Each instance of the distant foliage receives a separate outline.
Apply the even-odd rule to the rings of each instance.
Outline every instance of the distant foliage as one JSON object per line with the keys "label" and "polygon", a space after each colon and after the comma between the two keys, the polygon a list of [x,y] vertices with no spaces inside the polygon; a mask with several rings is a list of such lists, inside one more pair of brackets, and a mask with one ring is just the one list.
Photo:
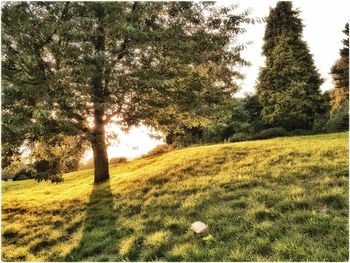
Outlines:
{"label": "distant foliage", "polygon": [[143,157],[152,157],[156,156],[172,151],[176,149],[176,146],[174,145],[162,144],[157,146],[147,153],[148,154],[143,155]]}
{"label": "distant foliage", "polygon": [[13,181],[25,180],[29,179],[33,179],[35,175],[35,170],[31,168],[27,167],[25,168],[23,168],[16,173],[12,179],[13,179]]}
{"label": "distant foliage", "polygon": [[276,137],[280,137],[288,135],[287,130],[281,127],[277,127],[275,128],[271,128],[260,131],[255,137],[255,138],[260,139],[267,139]]}
{"label": "distant foliage", "polygon": [[33,164],[34,170],[35,168],[38,173],[42,173],[48,171],[51,167],[52,166],[49,161],[45,160],[39,160],[41,161],[37,161]]}
{"label": "distant foliage", "polygon": [[240,133],[236,133],[228,138],[228,142],[233,142],[246,141],[254,139],[254,136],[251,134],[246,133],[242,132],[238,132]]}
{"label": "distant foliage", "polygon": [[327,125],[327,131],[330,132],[334,132],[345,131],[349,130],[349,105],[348,103],[344,103],[340,108],[331,118],[328,122]]}
{"label": "distant foliage", "polygon": [[293,136],[309,135],[312,135],[317,133],[316,131],[310,130],[301,129],[297,129],[295,130],[294,130],[288,133],[288,135]]}
{"label": "distant foliage", "polygon": [[334,88],[330,93],[331,97],[331,118],[327,124],[327,131],[343,131],[349,129],[348,125],[349,115],[349,24],[347,23],[343,31],[345,35],[345,39],[342,40],[343,46],[340,50],[340,57],[335,63],[331,69],[331,73],[333,78]]}
{"label": "distant foliage", "polygon": [[344,87],[339,87],[341,88],[335,88],[330,91],[331,101],[330,100],[331,109],[331,113],[332,115],[336,113],[343,105],[349,102],[349,89]]}
{"label": "distant foliage", "polygon": [[290,131],[294,129],[311,129],[317,114],[322,113],[322,97],[320,91],[320,85],[323,82],[314,64],[312,56],[306,43],[302,38],[302,22],[299,17],[299,11],[292,9],[292,2],[278,2],[275,8],[271,9],[267,22],[264,39],[263,54],[266,58],[265,66],[261,69],[258,79],[257,92],[262,108],[261,116],[263,121],[271,127],[283,127]]}
{"label": "distant foliage", "polygon": [[122,164],[127,162],[128,160],[127,158],[123,157],[116,157],[109,160],[109,162],[110,165]]}
{"label": "distant foliage", "polygon": [[218,143],[228,141],[242,140],[244,135],[245,138],[249,138],[253,134],[264,128],[264,126],[259,117],[260,111],[260,105],[254,96],[248,97],[244,99],[231,99],[231,106],[227,110],[228,117],[225,121],[219,122],[213,121],[206,126],[194,127],[189,129],[185,129],[184,133],[176,135],[174,142],[179,146],[183,147],[195,144]]}
{"label": "distant foliage", "polygon": [[6,181],[8,181],[10,179],[12,180],[15,174],[11,172],[2,170],[1,173],[1,180]]}
{"label": "distant foliage", "polygon": [[335,88],[343,88],[347,89],[348,92],[349,88],[349,23],[347,23],[343,32],[345,34],[345,38],[342,40],[343,46],[340,50],[339,55],[340,53],[340,57],[335,63],[331,69],[331,73],[334,81]]}
{"label": "distant foliage", "polygon": [[247,122],[249,122],[254,132],[255,133],[256,133],[268,127],[266,125],[262,120],[261,117],[262,107],[261,103],[259,101],[259,97],[255,94],[247,94],[242,100],[243,105],[244,109],[248,114],[248,118]]}

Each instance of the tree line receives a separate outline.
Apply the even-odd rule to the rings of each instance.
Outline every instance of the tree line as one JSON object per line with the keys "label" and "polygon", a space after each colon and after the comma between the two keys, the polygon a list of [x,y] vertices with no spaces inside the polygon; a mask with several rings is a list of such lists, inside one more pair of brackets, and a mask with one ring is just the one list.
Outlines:
{"label": "tree line", "polygon": [[232,99],[231,116],[227,121],[221,123],[213,122],[206,126],[196,127],[187,129],[183,134],[169,134],[167,142],[185,146],[201,143],[207,143],[230,142],[269,138],[280,136],[313,134],[318,133],[344,131],[348,130],[349,120],[348,114],[349,110],[349,26],[347,22],[344,31],[345,37],[342,41],[343,45],[340,51],[340,57],[335,63],[330,72],[333,78],[334,88],[323,93],[319,90],[323,80],[318,72],[306,42],[302,38],[303,25],[298,10],[293,9],[292,2],[278,2],[275,8],[271,9],[269,15],[266,19],[266,26],[262,51],[265,58],[265,64],[260,70],[256,87],[256,94],[247,95],[241,99]]}

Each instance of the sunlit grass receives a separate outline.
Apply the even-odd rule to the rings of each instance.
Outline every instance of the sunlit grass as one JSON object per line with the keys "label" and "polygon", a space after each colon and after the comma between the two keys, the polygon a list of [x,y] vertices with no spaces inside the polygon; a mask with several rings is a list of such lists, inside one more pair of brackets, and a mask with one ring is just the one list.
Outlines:
{"label": "sunlit grass", "polygon": [[[129,260],[146,261],[153,260],[182,261],[306,261],[347,261],[348,254],[348,133],[286,138],[188,148],[168,153],[157,157],[140,159],[124,164],[111,167],[111,181],[93,188],[93,170],[88,170],[66,174],[64,184],[38,183],[32,181],[2,182],[2,259],[8,261],[104,261],[108,260],[119,261]],[[208,231],[199,236],[189,229],[190,224],[198,220],[208,224]]]}

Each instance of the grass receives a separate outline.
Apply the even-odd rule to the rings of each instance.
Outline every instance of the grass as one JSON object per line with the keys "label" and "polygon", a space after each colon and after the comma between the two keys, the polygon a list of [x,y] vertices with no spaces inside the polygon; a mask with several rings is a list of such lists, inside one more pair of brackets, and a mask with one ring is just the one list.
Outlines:
{"label": "grass", "polygon": [[[175,151],[156,157],[149,157],[111,167],[111,182],[93,186],[93,170],[87,170],[66,174],[62,184],[38,183],[32,181],[2,182],[2,260],[9,261],[208,261],[348,261],[348,133],[325,135],[279,138],[269,140],[196,147]],[[207,232],[197,235],[188,228],[197,219],[209,225]]]}

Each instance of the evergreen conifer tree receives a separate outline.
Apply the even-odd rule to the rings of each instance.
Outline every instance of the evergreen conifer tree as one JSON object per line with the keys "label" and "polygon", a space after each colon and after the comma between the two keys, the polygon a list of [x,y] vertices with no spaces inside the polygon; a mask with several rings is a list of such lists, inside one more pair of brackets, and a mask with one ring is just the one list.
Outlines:
{"label": "evergreen conifer tree", "polygon": [[343,46],[340,50],[340,57],[335,63],[331,69],[331,73],[333,78],[334,88],[330,92],[331,101],[330,102],[331,112],[331,117],[327,124],[327,130],[330,132],[345,131],[349,129],[349,24],[347,23],[343,31],[346,36],[342,41]]}
{"label": "evergreen conifer tree", "polygon": [[341,107],[349,101],[349,55],[349,24],[347,23],[343,31],[346,36],[342,41],[343,46],[339,51],[340,57],[335,63],[331,69],[331,73],[333,78],[334,88],[332,92],[332,102],[331,100],[332,112],[334,113]]}
{"label": "evergreen conifer tree", "polygon": [[265,123],[273,127],[279,126],[291,130],[299,128],[304,129],[311,129],[317,116],[321,113],[323,100],[320,91],[320,87],[322,80],[314,64],[312,56],[306,43],[302,38],[302,31],[303,27],[298,10],[293,10],[291,2],[278,2],[275,8],[271,10],[266,22],[267,22],[264,38],[263,52],[261,53],[266,57],[265,65],[261,70],[259,74],[257,88],[257,94],[262,107],[262,118]]}

